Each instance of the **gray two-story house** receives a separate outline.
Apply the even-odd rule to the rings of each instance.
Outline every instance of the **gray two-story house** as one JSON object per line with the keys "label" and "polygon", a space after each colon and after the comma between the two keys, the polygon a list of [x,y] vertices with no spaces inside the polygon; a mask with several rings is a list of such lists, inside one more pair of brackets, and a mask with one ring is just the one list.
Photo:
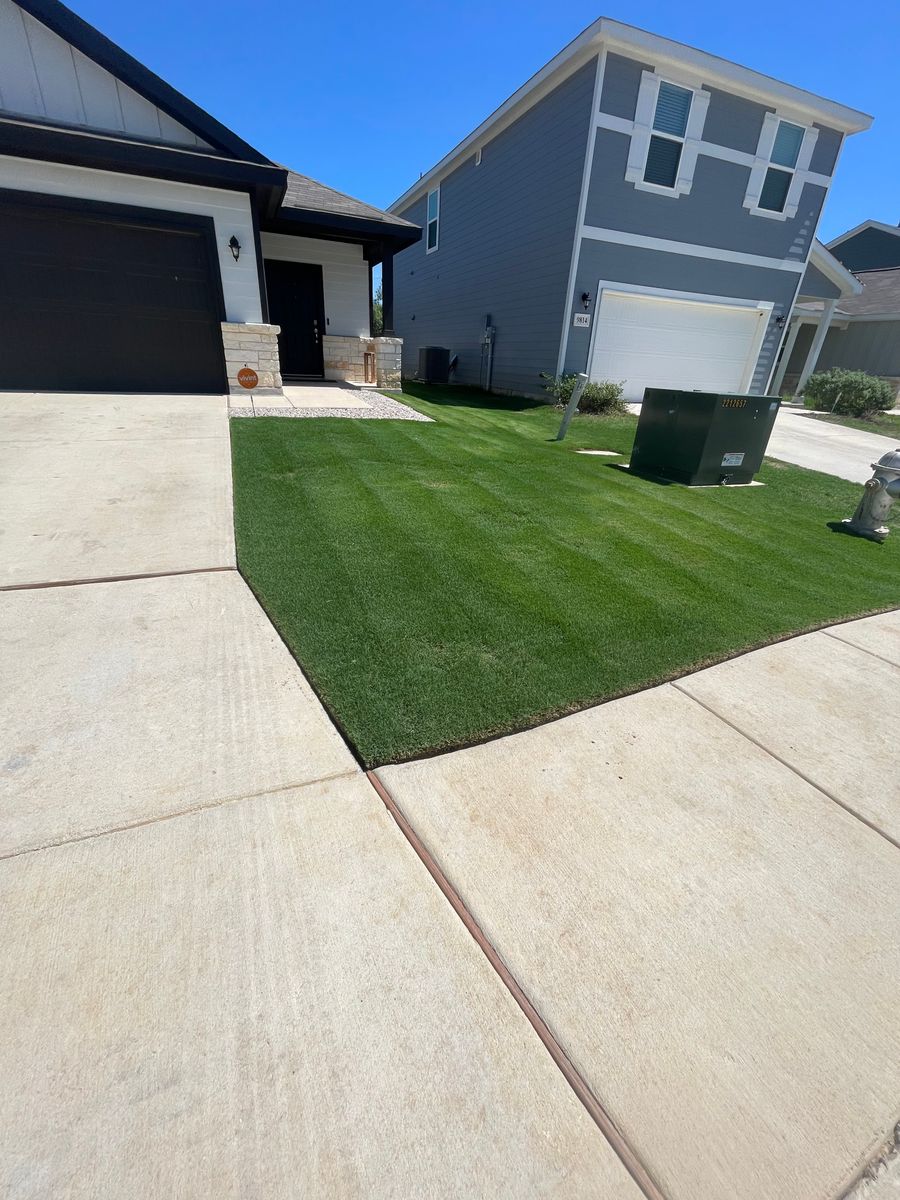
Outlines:
{"label": "gray two-story house", "polygon": [[602,17],[588,28],[397,200],[389,211],[426,228],[424,238],[385,265],[385,292],[395,331],[404,338],[404,374],[415,375],[420,346],[446,345],[454,356],[453,380],[499,391],[539,394],[542,374],[587,371],[592,378],[624,381],[626,398],[640,399],[647,385],[765,393],[770,383],[791,312],[798,300],[835,299],[855,286],[814,240],[815,231],[845,136],[869,127],[867,115],[709,54]]}

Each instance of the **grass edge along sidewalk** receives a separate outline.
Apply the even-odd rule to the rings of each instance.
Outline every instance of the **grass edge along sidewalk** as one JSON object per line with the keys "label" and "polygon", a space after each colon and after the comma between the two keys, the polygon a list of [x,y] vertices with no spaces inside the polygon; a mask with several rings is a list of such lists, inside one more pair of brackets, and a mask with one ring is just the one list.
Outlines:
{"label": "grass edge along sidewalk", "polygon": [[831,533],[825,523],[851,514],[859,497],[859,486],[767,459],[761,474],[766,488],[694,489],[642,480],[622,470],[623,458],[579,455],[578,448],[609,449],[627,456],[635,429],[634,417],[576,417],[565,443],[554,442],[560,413],[535,400],[491,397],[466,389],[410,385],[401,397],[435,422],[284,421],[276,417],[232,423],[238,566],[334,718],[367,766],[409,759],[526,727],[674,677],[786,636],[896,606],[900,597],[900,531],[882,547]]}

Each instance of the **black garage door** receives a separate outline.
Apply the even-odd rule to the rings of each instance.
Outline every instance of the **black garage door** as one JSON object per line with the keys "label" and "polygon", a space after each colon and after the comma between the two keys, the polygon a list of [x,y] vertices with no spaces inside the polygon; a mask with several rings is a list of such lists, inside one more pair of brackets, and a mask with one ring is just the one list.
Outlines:
{"label": "black garage door", "polygon": [[8,193],[0,197],[0,388],[28,390],[189,392],[220,393],[227,390],[221,337],[222,301],[212,221],[151,211]]}

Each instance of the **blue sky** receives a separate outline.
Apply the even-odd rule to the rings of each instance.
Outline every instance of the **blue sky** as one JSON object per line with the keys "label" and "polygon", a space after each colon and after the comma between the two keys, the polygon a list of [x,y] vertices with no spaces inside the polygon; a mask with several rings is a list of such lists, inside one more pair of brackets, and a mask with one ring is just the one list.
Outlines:
{"label": "blue sky", "polygon": [[873,129],[848,140],[819,230],[825,241],[868,217],[894,224],[900,219],[900,106],[896,98],[896,50],[900,40],[900,5],[839,0],[761,6],[696,0],[682,7],[651,0],[598,10],[578,3],[556,4],[543,0],[460,0],[456,3],[296,3],[272,0],[154,0],[153,4],[124,4],[119,0],[69,0],[74,10],[270,157],[374,204],[386,206],[591,21],[602,13],[719,55],[873,114]]}

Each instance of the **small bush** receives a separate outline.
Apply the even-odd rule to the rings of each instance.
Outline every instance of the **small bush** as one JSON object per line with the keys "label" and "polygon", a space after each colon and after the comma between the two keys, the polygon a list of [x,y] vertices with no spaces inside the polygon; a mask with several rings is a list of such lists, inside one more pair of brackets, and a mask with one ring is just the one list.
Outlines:
{"label": "small bush", "polygon": [[804,403],[806,407],[854,417],[865,417],[891,408],[896,400],[892,385],[876,376],[860,371],[833,368],[827,371],[812,375],[807,382],[804,392]]}
{"label": "small bush", "polygon": [[[628,410],[622,397],[624,384],[611,381],[587,382],[579,401],[578,408],[579,413],[602,414],[622,413]],[[548,392],[557,408],[565,408],[571,398],[577,379],[577,374],[566,374],[556,377],[546,374],[542,374],[544,390]]]}

